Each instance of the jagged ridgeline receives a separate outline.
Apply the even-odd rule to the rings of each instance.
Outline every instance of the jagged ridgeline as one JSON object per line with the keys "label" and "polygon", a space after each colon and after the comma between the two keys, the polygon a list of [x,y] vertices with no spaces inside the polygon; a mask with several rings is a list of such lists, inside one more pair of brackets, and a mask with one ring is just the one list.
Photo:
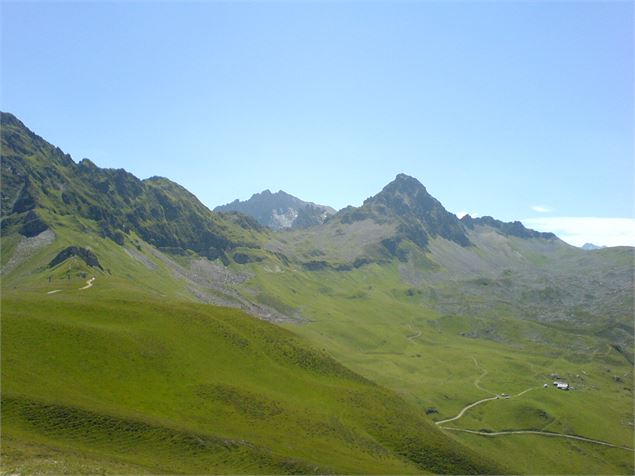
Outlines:
{"label": "jagged ridgeline", "polygon": [[13,114],[1,113],[2,139],[2,234],[17,232],[29,238],[59,223],[58,217],[72,216],[74,225],[80,228],[85,227],[122,245],[131,232],[156,247],[178,254],[190,250],[211,259],[221,258],[227,260],[226,253],[237,247],[257,247],[265,230],[256,221],[243,215],[233,214],[220,215],[209,210],[193,195],[179,185],[165,178],[157,177],[141,180],[122,169],[101,169],[86,158],[77,164],[70,157],[29,130]]}
{"label": "jagged ridgeline", "polygon": [[[262,255],[273,252],[285,264],[290,256],[307,269],[352,269],[371,263],[384,263],[396,258],[403,261],[430,249],[430,240],[440,238],[465,248],[474,246],[468,232],[476,225],[489,226],[504,234],[525,237],[556,238],[550,234],[543,234],[526,229],[519,223],[505,223],[486,217],[460,220],[431,195],[418,180],[402,174],[359,208],[348,207],[335,214],[332,208],[303,201],[281,191],[274,194],[268,191],[256,194],[246,202],[235,201],[212,212],[183,187],[165,178],[157,177],[141,180],[124,170],[100,168],[86,158],[76,164],[70,156],[33,133],[12,114],[1,113],[2,135],[2,233],[7,236],[16,233],[26,237],[36,237],[49,228],[68,227],[97,234],[121,245],[134,236],[161,250],[175,255],[193,253],[212,260],[220,259],[227,265],[232,257],[239,264],[262,260]],[[280,246],[277,238],[272,239],[268,228],[310,229],[309,235],[301,235],[303,240],[315,245],[314,254],[297,254],[292,234],[289,245]]]}
{"label": "jagged ridgeline", "polygon": [[237,199],[230,203],[216,207],[213,211],[222,212],[239,212],[254,218],[262,225],[277,230],[288,228],[301,229],[321,224],[330,216],[336,212],[333,208],[326,206],[304,201],[281,190],[275,193],[266,190],[253,196],[248,200],[243,202]]}

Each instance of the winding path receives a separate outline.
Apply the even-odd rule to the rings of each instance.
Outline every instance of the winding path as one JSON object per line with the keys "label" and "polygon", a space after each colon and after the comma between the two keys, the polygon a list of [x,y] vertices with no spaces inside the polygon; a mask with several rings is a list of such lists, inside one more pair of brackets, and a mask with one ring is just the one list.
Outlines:
{"label": "winding path", "polygon": [[[490,437],[519,434],[532,434],[544,436],[557,437],[577,440],[635,452],[633,448],[617,445],[600,440],[593,439],[575,435],[535,430],[519,430],[495,431],[489,432],[451,427],[439,426],[446,423],[457,420],[463,416],[465,412],[474,407],[485,402],[499,399],[498,395],[477,401],[466,406],[454,417],[447,419],[434,422],[443,430],[463,432],[477,435]],[[483,373],[474,381],[474,385],[479,389],[488,392],[479,385],[480,380],[487,374],[487,370],[483,368]],[[510,398],[519,397],[528,392],[540,387],[531,387],[509,397]],[[476,359],[471,357],[477,367],[481,368]]]}
{"label": "winding path", "polygon": [[633,448],[617,445],[603,441],[574,435],[534,430],[514,430],[506,431],[488,432],[465,429],[449,427],[443,427],[444,430],[457,431],[491,437],[518,434],[533,434],[545,436],[558,437],[578,440],[602,445],[610,447],[622,449],[633,452],[635,451]]}
{"label": "winding path", "polygon": [[[422,333],[420,329],[417,333],[411,336],[406,336],[406,340],[407,338],[409,341],[414,343],[414,339],[422,335]],[[411,324],[408,324],[408,327],[411,329],[409,330],[414,330]]]}
{"label": "winding path", "polygon": [[490,397],[478,401],[468,405],[461,410],[459,414],[454,417],[448,419],[442,420],[435,422],[437,426],[448,422],[456,420],[462,417],[467,410],[480,404],[489,401],[498,399],[498,397]]}
{"label": "winding path", "polygon": [[513,398],[518,397],[528,392],[536,389],[540,387],[531,387],[527,389],[518,393],[518,394],[512,396],[509,398]]}
{"label": "winding path", "polygon": [[484,388],[480,386],[480,382],[482,378],[486,376],[488,373],[487,369],[481,367],[477,360],[473,357],[471,357],[474,362],[474,363],[477,368],[480,368],[484,371],[475,379],[474,383],[475,387],[480,390],[490,394],[495,395],[496,393]]}
{"label": "winding path", "polygon": [[[499,399],[498,395],[480,386],[480,380],[488,374],[487,369],[481,367],[477,360],[473,357],[471,357],[474,363],[477,368],[482,368],[483,372],[478,376],[474,382],[475,387],[480,390],[494,395],[493,397],[485,398],[467,405],[454,417],[448,419],[442,420],[435,422],[438,426],[442,424],[459,419],[464,415],[467,410],[485,402]],[[540,387],[531,387],[507,398],[513,398],[521,396],[526,393]]]}
{"label": "winding path", "polygon": [[[86,285],[78,289],[80,290],[84,290],[92,287],[96,278],[95,277],[91,277],[90,279],[86,281]],[[61,289],[55,289],[57,290],[48,291],[47,294],[55,294],[62,291]]]}
{"label": "winding path", "polygon": [[95,280],[95,277],[91,277],[87,282],[86,280],[86,285],[78,289],[80,290],[84,290],[89,288],[92,287]]}

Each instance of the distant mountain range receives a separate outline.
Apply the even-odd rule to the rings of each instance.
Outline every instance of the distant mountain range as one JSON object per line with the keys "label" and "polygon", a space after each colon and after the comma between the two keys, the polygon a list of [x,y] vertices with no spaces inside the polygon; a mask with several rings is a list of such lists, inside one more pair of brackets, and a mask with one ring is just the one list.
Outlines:
{"label": "distant mountain range", "polygon": [[333,208],[326,206],[304,201],[281,190],[275,193],[266,190],[255,194],[249,199],[243,202],[237,199],[230,203],[215,207],[214,212],[239,212],[256,219],[261,225],[266,226],[274,230],[278,230],[286,228],[306,228],[323,223],[330,216],[336,212]]}
{"label": "distant mountain range", "polygon": [[581,248],[584,250],[597,250],[601,249],[606,248],[606,246],[594,245],[596,244],[590,243],[585,243]]}
{"label": "distant mountain range", "polygon": [[[2,422],[11,460],[54,447],[52,459],[83,466],[52,466],[52,472],[95,472],[218,473],[467,474],[570,473],[570,467],[596,474],[632,474],[632,452],[606,454],[607,448],[574,439],[566,442],[567,458],[553,458],[555,437],[529,447],[507,435],[503,446],[481,440],[503,429],[544,430],[632,446],[633,366],[633,247],[610,247],[590,252],[567,244],[556,236],[486,216],[456,218],[415,178],[401,173],[360,206],[334,210],[284,193],[265,191],[211,210],[183,187],[161,176],[142,180],[123,170],[100,168],[87,159],[78,162],[31,131],[12,114],[1,113],[1,262],[3,313]],[[555,371],[581,391],[570,396],[543,389]],[[446,419],[482,402],[489,402],[449,427],[437,425]],[[508,390],[514,400],[497,400],[493,394]]]}

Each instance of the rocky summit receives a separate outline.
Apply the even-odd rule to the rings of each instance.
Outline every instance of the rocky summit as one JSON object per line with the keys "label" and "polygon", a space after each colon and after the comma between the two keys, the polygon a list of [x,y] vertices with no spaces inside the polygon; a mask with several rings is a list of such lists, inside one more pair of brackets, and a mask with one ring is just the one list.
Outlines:
{"label": "rocky summit", "polygon": [[336,212],[333,208],[326,206],[304,201],[281,190],[275,193],[266,190],[255,194],[249,199],[243,202],[237,199],[230,203],[214,208],[215,212],[239,212],[254,218],[261,224],[274,230],[289,228],[306,228],[323,223],[329,216]]}

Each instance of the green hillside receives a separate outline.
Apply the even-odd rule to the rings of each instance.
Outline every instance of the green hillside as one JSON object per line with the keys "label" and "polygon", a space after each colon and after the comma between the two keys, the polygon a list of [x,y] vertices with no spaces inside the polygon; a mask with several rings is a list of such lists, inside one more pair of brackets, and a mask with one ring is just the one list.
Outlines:
{"label": "green hillside", "polygon": [[5,470],[28,468],[32,463],[25,448],[36,444],[66,460],[61,468],[46,460],[35,470],[70,472],[78,471],[77,455],[85,456],[84,470],[128,471],[192,473],[413,473],[424,472],[459,473],[494,472],[497,468],[442,434],[412,405],[345,368],[291,333],[233,310],[194,304],[99,298],[89,290],[53,295],[10,293],[3,300],[2,367],[2,412]]}
{"label": "green hillside", "polygon": [[256,244],[268,235],[247,216],[211,213],[182,188],[163,178],[140,181],[126,172],[100,169],[85,160],[77,166],[69,157],[29,131],[12,116],[3,114],[3,196],[2,245],[2,471],[66,473],[375,473],[471,473],[498,472],[503,467],[479,456],[437,429],[416,408],[393,393],[353,373],[297,335],[233,309],[210,306],[195,301],[225,303],[271,319],[284,315],[265,303],[253,302],[236,291],[249,276],[231,261],[282,266],[286,257],[259,249]]}
{"label": "green hillside", "polygon": [[[446,430],[450,434],[476,451],[504,464],[515,473],[542,474],[630,474],[633,469],[633,367],[625,356],[600,335],[588,331],[577,335],[569,328],[560,328],[518,318],[506,312],[506,306],[491,307],[488,315],[465,317],[455,314],[444,314],[432,309],[430,295],[435,288],[404,285],[398,264],[390,266],[368,265],[364,269],[344,272],[289,269],[276,272],[260,271],[253,285],[286,307],[300,309],[307,324],[289,327],[326,349],[338,360],[357,372],[397,392],[419,408],[432,422],[454,417],[468,404],[503,393],[520,396],[488,402],[469,411],[461,418],[445,426],[489,432],[508,430],[539,430],[581,436],[627,447],[630,451],[574,440],[533,435],[516,435],[493,438]],[[556,390],[552,385],[555,373],[576,388],[568,392]]]}
{"label": "green hillside", "polygon": [[[78,163],[30,131],[11,114],[2,113],[2,213],[0,251],[2,286],[2,467],[7,473],[284,473],[407,474],[416,473],[633,474],[633,290],[634,248],[625,247],[586,251],[567,245],[552,234],[538,233],[517,222],[504,223],[489,217],[456,219],[415,179],[402,174],[359,208],[350,207],[310,228],[275,232],[238,213],[213,213],[182,187],[164,178],[140,180],[123,170],[100,169],[87,160]],[[561,392],[552,385],[555,380],[568,382],[573,389]]]}
{"label": "green hillside", "polygon": [[[504,223],[489,217],[459,221],[468,242],[453,238],[445,225],[456,224],[438,202],[431,200],[420,183],[399,175],[394,182],[358,209],[347,208],[320,227],[302,231],[290,231],[273,235],[267,248],[288,254],[291,260],[289,267],[250,267],[255,276],[249,286],[260,291],[259,299],[302,314],[307,324],[292,327],[331,352],[334,357],[356,371],[400,393],[437,422],[453,417],[469,404],[504,393],[518,397],[484,402],[443,428],[464,443],[520,473],[541,474],[630,474],[633,470],[633,287],[634,249],[626,247],[587,252],[568,245],[553,235],[526,229],[521,223]],[[516,430],[541,431],[610,442],[619,448],[553,435],[518,434],[487,437],[487,433]],[[553,393],[554,374],[569,382],[575,391]],[[424,226],[426,236],[410,232]],[[459,430],[481,431],[480,436]]]}

